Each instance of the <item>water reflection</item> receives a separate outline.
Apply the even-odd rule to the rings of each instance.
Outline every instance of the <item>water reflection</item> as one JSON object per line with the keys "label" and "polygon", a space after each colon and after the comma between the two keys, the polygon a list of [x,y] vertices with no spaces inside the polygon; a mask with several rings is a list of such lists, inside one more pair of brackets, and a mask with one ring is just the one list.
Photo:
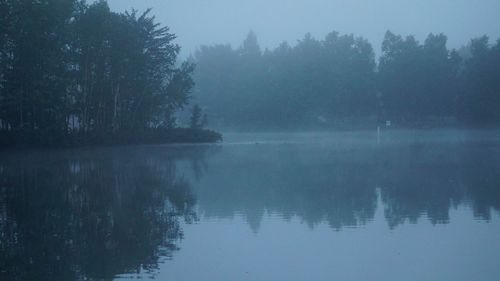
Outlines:
{"label": "water reflection", "polygon": [[0,162],[0,256],[1,280],[109,280],[119,273],[143,271],[153,275],[161,258],[168,257],[177,249],[176,243],[184,236],[178,220],[192,221],[197,218],[193,208],[196,200],[190,189],[188,180],[177,175],[175,161],[184,158],[200,158],[205,152],[199,149],[186,153],[179,149],[146,148],[134,148],[14,153],[4,154]]}
{"label": "water reflection", "polygon": [[299,219],[311,228],[325,223],[334,230],[340,231],[347,227],[361,227],[374,220],[377,210],[383,210],[387,227],[395,228],[404,223],[417,223],[423,216],[435,224],[450,223],[450,210],[459,206],[469,206],[476,219],[489,220],[500,211],[500,144],[496,139],[485,141],[436,142],[431,141],[377,144],[371,141],[360,141],[357,135],[357,142],[283,143],[225,145],[221,146],[155,146],[57,151],[2,152],[0,164],[0,280],[109,280],[123,273],[154,277],[162,261],[171,257],[179,247],[183,234],[182,223],[215,218],[231,218],[243,214],[251,231],[258,233],[263,219],[269,213],[288,221]]}
{"label": "water reflection", "polygon": [[[238,214],[244,215],[253,231],[257,232],[262,218],[267,213],[280,214],[285,220],[297,216],[311,227],[326,221],[333,229],[340,230],[344,227],[362,226],[373,219],[377,207],[383,208],[388,227],[393,228],[404,222],[415,223],[424,215],[434,224],[449,223],[449,210],[462,204],[472,207],[476,219],[490,220],[492,213],[500,211],[500,142],[485,143],[469,142],[447,143],[435,142],[382,145],[335,145],[327,144],[305,145],[301,144],[275,145],[254,145],[227,147],[210,161],[209,170],[198,186],[197,195],[201,213],[206,217],[228,218]],[[379,195],[384,206],[376,206]]]}

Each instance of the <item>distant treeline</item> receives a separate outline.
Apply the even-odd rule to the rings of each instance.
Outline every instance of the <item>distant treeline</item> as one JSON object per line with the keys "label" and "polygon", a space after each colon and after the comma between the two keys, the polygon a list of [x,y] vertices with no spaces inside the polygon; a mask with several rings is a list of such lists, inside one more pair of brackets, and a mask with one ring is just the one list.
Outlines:
{"label": "distant treeline", "polygon": [[383,123],[388,119],[396,126],[420,127],[441,126],[494,126],[500,124],[500,40],[491,45],[486,36],[471,40],[469,44],[458,50],[449,50],[446,45],[447,37],[442,34],[430,34],[422,44],[412,36],[403,37],[387,31],[382,44],[381,58],[376,59],[371,44],[363,38],[331,32],[322,40],[316,40],[308,34],[293,47],[284,42],[277,49],[261,51],[254,33],[250,32],[240,48],[234,50],[228,45],[202,46],[193,57],[197,65],[194,76],[200,103],[208,113],[212,124],[224,127],[255,129],[339,128],[365,127]]}
{"label": "distant treeline", "polygon": [[[176,62],[180,47],[172,42],[176,36],[169,32],[168,27],[161,27],[148,12],[139,14],[135,11],[120,13],[111,12],[106,1],[97,1],[92,4],[77,0],[0,0],[0,135],[2,144],[19,141],[25,143],[78,143],[78,138],[88,136],[98,142],[102,139],[111,140],[125,135],[134,140],[143,139],[133,135],[146,131],[157,139],[169,132],[173,132],[175,125],[174,113],[188,104],[190,91],[194,85],[191,75],[195,65],[185,62],[178,66]],[[183,130],[177,135],[187,135]],[[153,135],[153,130],[162,131]],[[62,139],[74,138],[69,142]]]}

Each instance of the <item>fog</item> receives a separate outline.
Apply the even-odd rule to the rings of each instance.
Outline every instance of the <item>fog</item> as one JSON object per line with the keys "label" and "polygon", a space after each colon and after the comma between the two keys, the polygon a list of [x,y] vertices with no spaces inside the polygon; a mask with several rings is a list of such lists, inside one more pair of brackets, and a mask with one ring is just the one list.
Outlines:
{"label": "fog", "polygon": [[290,281],[351,280],[444,280],[497,281],[500,274],[500,172],[500,0],[410,0],[353,1],[327,0],[293,1],[279,0],[0,0],[0,280],[24,281],[85,280],[285,280]]}
{"label": "fog", "polygon": [[[375,1],[236,1],[169,1],[149,0],[29,1],[4,0],[0,4],[0,129],[6,135],[0,143],[14,145],[34,143],[77,145],[92,143],[205,142],[222,140],[222,136],[214,131],[201,133],[200,128],[221,131],[294,131],[375,129],[384,127],[425,129],[433,127],[497,127],[500,123],[500,101],[499,90],[500,56],[499,1]],[[181,128],[192,130],[158,133],[155,129],[170,130]],[[97,134],[96,138],[83,138],[75,133]]]}
{"label": "fog", "polygon": [[417,39],[422,40],[430,33],[443,33],[449,35],[448,47],[458,48],[472,38],[486,34],[495,39],[500,37],[498,22],[500,15],[500,1],[494,0],[475,1],[459,0],[422,0],[418,1],[384,0],[379,1],[361,0],[350,1],[332,0],[311,0],[307,1],[287,0],[258,0],[250,1],[216,0],[209,1],[203,0],[110,0],[109,5],[113,10],[121,12],[134,8],[141,11],[151,7],[159,22],[169,26],[178,37],[177,42],[183,49],[180,56],[185,57],[201,45],[207,45],[219,43],[239,46],[244,39],[249,30],[255,30],[262,48],[274,48],[284,41],[293,43],[309,31],[314,37],[321,38],[333,30],[343,33],[352,33],[365,38],[374,45],[375,53],[380,55],[380,47],[385,31],[390,30],[397,34],[415,35]]}

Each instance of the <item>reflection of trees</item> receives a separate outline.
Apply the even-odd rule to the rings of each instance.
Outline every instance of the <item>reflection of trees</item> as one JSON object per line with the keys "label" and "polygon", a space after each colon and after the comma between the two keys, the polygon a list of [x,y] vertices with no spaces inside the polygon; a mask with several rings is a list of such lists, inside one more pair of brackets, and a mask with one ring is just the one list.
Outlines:
{"label": "reflection of trees", "polygon": [[484,144],[491,149],[470,148],[464,151],[463,161],[468,164],[460,169],[460,179],[463,185],[467,187],[467,196],[473,208],[474,216],[484,219],[490,220],[492,210],[500,211],[500,150],[498,146],[492,146],[489,144]]}
{"label": "reflection of trees", "polygon": [[[324,221],[337,231],[343,227],[363,225],[373,219],[379,201],[390,228],[407,221],[414,222],[424,215],[433,223],[448,223],[450,208],[465,204],[470,205],[478,218],[489,219],[493,210],[500,211],[500,155],[497,144],[446,144],[434,143],[423,145],[360,146],[338,145],[279,145],[228,146],[221,148],[222,152],[207,158],[203,147],[153,147],[50,152],[4,153],[0,159],[0,280],[65,280],[110,279],[118,273],[155,270],[161,258],[171,256],[182,234],[180,219],[191,221],[197,218],[192,206],[198,201],[200,212],[209,217],[231,217],[238,213],[244,215],[253,231],[257,231],[266,212],[279,215],[285,219],[297,217],[312,227]],[[196,201],[190,186],[192,177],[197,180]]]}
{"label": "reflection of trees", "polygon": [[384,150],[383,164],[380,169],[382,177],[378,180],[383,187],[382,194],[385,207],[385,215],[389,225],[393,227],[405,221],[416,222],[419,217],[425,214],[432,223],[449,223],[449,210],[461,204],[472,204],[476,218],[489,219],[492,208],[500,211],[500,191],[499,154],[495,152],[495,148],[485,144],[472,143],[465,145],[446,145],[442,144],[426,145]]}
{"label": "reflection of trees", "polygon": [[153,272],[161,257],[168,257],[176,248],[176,241],[182,238],[182,231],[179,225],[179,218],[190,220],[196,218],[192,208],[196,200],[191,192],[187,181],[177,176],[174,160],[183,153],[153,148],[133,149],[123,149],[71,152],[19,153],[8,155],[0,161],[0,261],[0,280],[71,280],[110,279],[116,274],[141,270]]}
{"label": "reflection of trees", "polygon": [[384,149],[378,180],[382,187],[382,197],[384,204],[384,213],[389,226],[393,227],[406,221],[414,223],[424,214],[429,218],[432,223],[447,223],[449,219],[449,211],[452,206],[461,203],[464,197],[463,187],[459,183],[459,167],[463,164],[461,159],[457,157],[459,151],[457,147],[445,148],[441,146],[414,146],[395,149]]}
{"label": "reflection of trees", "polygon": [[377,186],[380,190],[385,218],[391,228],[407,221],[415,222],[424,215],[434,224],[449,222],[449,212],[451,208],[464,204],[472,204],[476,217],[488,219],[492,209],[500,210],[500,155],[497,148],[488,144],[466,143],[447,144],[437,142],[424,144],[397,144],[389,146],[310,146],[292,147],[262,146],[225,148],[225,152],[214,157],[208,166],[208,172],[200,184],[204,187],[197,192],[201,210],[205,216],[232,217],[235,213],[244,215],[253,230],[257,231],[265,212],[277,213],[285,218],[298,217],[311,226],[325,221],[336,230],[346,226],[362,225],[373,219],[377,205]]}
{"label": "reflection of trees", "polygon": [[[311,227],[326,220],[333,228],[339,229],[345,226],[354,226],[372,219],[376,210],[377,196],[375,185],[371,182],[374,162],[364,160],[363,151],[324,151],[320,149],[313,149],[305,151],[291,151],[270,146],[263,151],[259,148],[237,148],[244,151],[233,155],[230,148],[226,148],[227,153],[220,154],[211,159],[208,172],[201,183],[204,187],[197,192],[201,210],[205,216],[231,217],[236,213],[244,215],[253,230],[257,231],[263,216],[266,212],[276,213],[287,219],[297,216]],[[221,159],[217,156],[225,156],[229,159]],[[222,180],[220,175],[225,175]]]}

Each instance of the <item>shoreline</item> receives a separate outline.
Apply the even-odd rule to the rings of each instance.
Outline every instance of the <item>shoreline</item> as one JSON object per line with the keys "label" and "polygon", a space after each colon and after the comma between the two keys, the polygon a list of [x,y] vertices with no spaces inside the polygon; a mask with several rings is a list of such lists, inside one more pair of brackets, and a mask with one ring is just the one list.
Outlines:
{"label": "shoreline", "polygon": [[90,133],[77,132],[61,134],[56,134],[46,131],[8,131],[0,132],[0,150],[11,149],[50,148],[70,148],[93,147],[108,147],[130,145],[150,145],[173,144],[189,144],[212,143],[217,143],[223,140],[221,133],[212,130],[204,129],[180,128],[174,128],[172,129],[150,129],[132,132],[98,133],[94,132]]}

